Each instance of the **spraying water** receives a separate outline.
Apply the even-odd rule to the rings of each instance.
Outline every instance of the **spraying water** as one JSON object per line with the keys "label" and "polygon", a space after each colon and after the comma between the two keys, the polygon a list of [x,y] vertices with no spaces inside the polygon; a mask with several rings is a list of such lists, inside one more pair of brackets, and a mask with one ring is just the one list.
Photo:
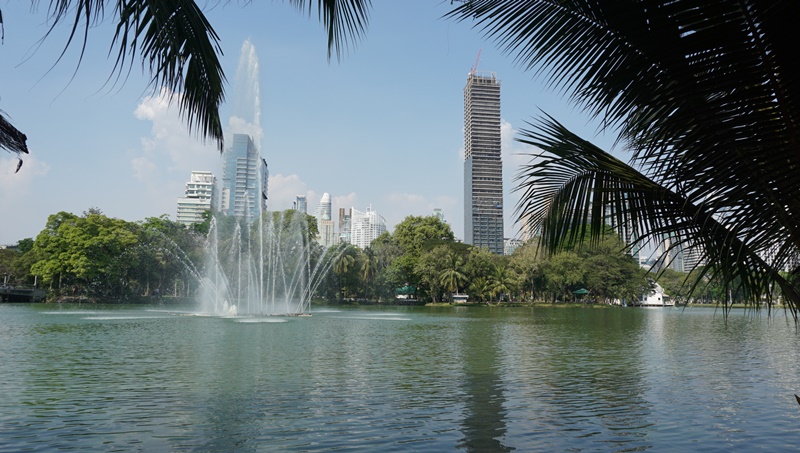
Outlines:
{"label": "spraying water", "polygon": [[271,213],[250,225],[245,221],[231,217],[213,218],[206,245],[206,272],[202,281],[201,312],[209,314],[223,316],[301,315],[309,312],[312,295],[330,269],[334,253],[330,251],[325,252],[309,238],[305,216],[291,211]]}
{"label": "spraying water", "polygon": [[224,173],[222,197],[227,199],[228,215],[218,216],[212,220],[206,243],[206,259],[204,275],[201,279],[201,309],[204,313],[222,316],[251,315],[297,315],[307,313],[310,309],[311,296],[330,267],[332,251],[326,252],[309,237],[306,215],[295,211],[270,213],[265,210],[267,172],[258,171],[267,164],[260,156],[262,133],[260,122],[259,62],[253,46],[248,39],[243,45],[234,83],[234,92],[230,130],[234,135],[232,148],[226,151],[226,169]]}

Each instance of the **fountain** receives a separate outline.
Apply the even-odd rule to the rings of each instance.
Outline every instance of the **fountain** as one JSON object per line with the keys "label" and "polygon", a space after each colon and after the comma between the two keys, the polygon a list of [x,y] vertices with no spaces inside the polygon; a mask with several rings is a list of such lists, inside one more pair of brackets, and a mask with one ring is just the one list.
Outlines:
{"label": "fountain", "polygon": [[[263,207],[258,189],[262,188],[266,200],[266,191],[261,169],[260,145],[262,133],[260,125],[260,95],[258,81],[258,61],[253,45],[247,40],[243,45],[234,85],[234,95],[229,130],[234,134],[248,135],[258,156],[252,170],[249,162],[247,174],[256,173],[258,181],[247,180],[241,187],[248,187],[244,200],[236,199],[245,215],[239,216],[216,215],[212,220],[206,243],[205,273],[201,279],[201,309],[204,314],[225,316],[308,315],[311,296],[330,267],[332,253],[327,253],[310,238],[305,214],[294,211],[268,213]],[[228,189],[230,206],[234,206],[234,189]],[[240,190],[240,182],[237,174],[235,192]],[[238,174],[242,159],[235,162]],[[253,198],[260,199],[253,204]]]}
{"label": "fountain", "polygon": [[232,217],[213,218],[206,244],[206,258],[205,275],[201,282],[201,309],[203,313],[219,316],[307,315],[310,309],[311,297],[331,265],[330,253],[326,253],[309,238],[305,215],[288,211],[268,214],[250,224],[245,220]]}

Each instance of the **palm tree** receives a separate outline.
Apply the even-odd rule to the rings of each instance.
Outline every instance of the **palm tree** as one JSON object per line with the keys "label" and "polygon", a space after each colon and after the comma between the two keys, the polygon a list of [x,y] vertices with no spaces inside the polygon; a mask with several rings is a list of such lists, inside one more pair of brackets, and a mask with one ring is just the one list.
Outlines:
{"label": "palm tree", "polygon": [[[135,58],[139,57],[150,72],[152,88],[156,91],[165,88],[178,103],[179,109],[190,129],[194,129],[203,138],[216,142],[219,150],[223,151],[223,133],[218,109],[224,99],[225,76],[219,58],[221,54],[220,39],[198,5],[193,0],[158,1],[117,0],[110,9],[107,0],[50,0],[47,19],[51,26],[48,35],[62,22],[72,27],[62,57],[74,40],[79,42],[84,52],[92,26],[105,19],[108,10],[113,10],[116,29],[111,45],[111,53],[116,52],[114,71],[117,80],[124,79]],[[338,58],[349,43],[358,39],[366,29],[370,0],[287,0],[299,10],[313,15],[316,6],[317,15],[327,31],[328,59],[334,54]],[[0,147],[18,155],[27,153],[26,136],[9,123],[0,110]],[[32,0],[32,6],[36,6],[40,1]]]}
{"label": "palm tree", "polygon": [[471,296],[476,300],[480,301],[484,301],[491,293],[491,283],[486,277],[480,276],[473,279],[470,285]]}
{"label": "palm tree", "polygon": [[497,265],[493,267],[493,272],[489,279],[490,288],[492,297],[498,298],[504,294],[508,294],[512,289],[514,277],[505,265]]}
{"label": "palm tree", "polygon": [[359,256],[361,262],[360,271],[360,275],[364,282],[364,297],[368,299],[369,298],[368,293],[369,284],[375,275],[377,268],[377,260],[374,251],[371,247],[366,247]]}
{"label": "palm tree", "polygon": [[439,278],[440,282],[451,294],[458,291],[461,283],[465,281],[466,277],[463,272],[464,258],[460,255],[451,251],[448,257],[447,266],[440,274]]}
{"label": "palm tree", "polygon": [[335,274],[339,276],[339,286],[341,293],[341,298],[343,298],[345,294],[343,283],[343,277],[350,269],[353,265],[355,261],[354,257],[351,255],[346,253],[342,253],[335,262],[333,270]]}
{"label": "palm tree", "polygon": [[525,68],[549,71],[549,81],[569,93],[572,101],[602,123],[633,154],[628,164],[576,135],[547,115],[531,124],[518,140],[539,147],[543,152],[520,172],[518,189],[523,195],[517,212],[541,233],[541,240],[552,252],[587,237],[596,242],[606,222],[632,231],[632,245],[656,244],[670,236],[674,247],[697,249],[709,265],[700,270],[709,277],[717,277],[729,289],[742,290],[755,305],[773,296],[777,287],[796,319],[800,305],[800,289],[780,273],[788,268],[798,273],[797,260],[800,255],[800,105],[800,73],[795,70],[794,27],[800,12],[800,3],[790,0],[566,0],[531,0],[527,1],[473,0],[456,7],[449,16],[459,20],[470,20]]}

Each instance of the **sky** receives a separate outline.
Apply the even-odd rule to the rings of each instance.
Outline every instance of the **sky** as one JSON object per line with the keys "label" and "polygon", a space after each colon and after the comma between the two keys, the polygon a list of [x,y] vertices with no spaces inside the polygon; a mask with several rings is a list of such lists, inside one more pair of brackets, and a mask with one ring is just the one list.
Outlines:
{"label": "sky", "polygon": [[[221,40],[223,69],[229,82],[233,82],[244,41],[252,43],[259,62],[261,152],[270,169],[268,210],[290,209],[297,195],[307,195],[309,214],[314,211],[323,193],[331,194],[334,215],[341,208],[372,209],[385,218],[389,232],[408,215],[425,216],[440,208],[458,239],[464,237],[463,188],[464,158],[463,90],[469,70],[477,63],[477,72],[494,72],[500,81],[506,237],[517,237],[515,176],[536,150],[513,139],[544,111],[579,134],[608,149],[610,140],[597,134],[598,126],[568,103],[566,95],[548,86],[542,76],[525,70],[471,25],[442,18],[453,6],[449,1],[430,0],[374,1],[367,32],[338,59],[328,60],[326,34],[315,13],[312,17],[283,2],[210,2],[204,11]],[[192,170],[210,170],[221,178],[222,158],[214,146],[189,133],[175,106],[149,85],[149,78],[137,60],[120,82],[113,77],[115,54],[108,55],[114,31],[112,17],[91,29],[80,65],[81,41],[73,43],[61,57],[69,30],[63,23],[42,40],[49,28],[46,7],[30,10],[30,2],[0,0],[5,37],[0,49],[0,108],[15,126],[27,135],[30,152],[16,175],[16,155],[0,150],[0,244],[14,244],[23,238],[34,237],[44,228],[48,215],[63,211],[79,214],[96,207],[108,216],[134,221],[166,214],[175,221],[177,203]],[[232,129],[230,109],[234,90],[229,84],[221,111],[227,139]]]}

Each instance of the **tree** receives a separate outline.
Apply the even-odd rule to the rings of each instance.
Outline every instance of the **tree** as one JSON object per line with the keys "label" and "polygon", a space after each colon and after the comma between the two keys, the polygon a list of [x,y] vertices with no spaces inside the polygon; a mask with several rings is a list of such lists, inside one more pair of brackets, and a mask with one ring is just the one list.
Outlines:
{"label": "tree", "polygon": [[369,287],[376,273],[378,262],[374,250],[370,247],[366,247],[358,256],[360,263],[359,270],[360,268],[360,277],[364,284],[364,298],[369,300]]}
{"label": "tree", "polygon": [[416,258],[420,256],[424,251],[429,250],[438,245],[452,243],[454,240],[454,235],[450,226],[437,217],[433,216],[407,216],[405,219],[396,225],[392,237],[406,254]]}
{"label": "tree", "polygon": [[[223,133],[220,119],[219,108],[224,99],[225,76],[219,58],[221,54],[220,39],[198,5],[192,0],[164,1],[144,1],[128,0],[115,2],[114,8],[107,8],[106,1],[51,0],[47,13],[47,22],[51,24],[51,30],[64,22],[71,30],[64,52],[75,41],[84,41],[80,44],[84,50],[90,33],[96,24],[104,20],[108,11],[113,11],[117,31],[112,39],[109,54],[117,53],[113,71],[123,78],[137,56],[150,73],[152,89],[160,93],[164,87],[176,103],[190,130],[195,130],[203,138],[216,142],[219,150],[223,150]],[[317,13],[327,32],[329,58],[334,54],[338,57],[347,45],[361,36],[366,27],[370,0],[291,0],[292,4],[311,15],[316,4]],[[6,119],[4,112],[0,111],[0,148],[20,155],[28,152],[25,135]],[[32,7],[40,2],[32,0]],[[0,9],[0,25],[3,13]],[[17,170],[22,164],[21,158]]]}
{"label": "tree", "polygon": [[474,301],[484,301],[488,300],[491,296],[491,283],[488,278],[484,277],[476,277],[471,281],[469,289],[470,293],[470,298]]}
{"label": "tree", "polygon": [[491,295],[499,301],[502,296],[511,292],[516,287],[515,283],[516,277],[510,269],[505,264],[495,266],[489,279],[491,291]]}
{"label": "tree", "polygon": [[417,278],[413,281],[418,281],[423,288],[423,292],[427,292],[430,296],[431,300],[435,302],[443,299],[443,295],[446,285],[441,278],[442,270],[447,267],[452,253],[448,247],[444,245],[439,245],[423,254],[417,261],[413,271]]}
{"label": "tree", "polygon": [[451,294],[455,292],[457,293],[462,283],[466,280],[466,276],[462,271],[464,267],[465,261],[463,257],[451,251],[448,255],[446,265],[442,270],[440,274],[440,279],[441,283]]}
{"label": "tree", "polygon": [[[521,135],[520,141],[539,147],[545,153],[520,172],[521,218],[529,218],[533,228],[541,228],[543,242],[553,251],[584,237],[598,239],[607,220],[631,230],[634,244],[658,243],[668,235],[681,247],[698,249],[709,265],[700,271],[734,291],[742,290],[753,304],[773,295],[773,287],[780,290],[796,319],[800,305],[800,288],[779,273],[800,254],[800,179],[795,176],[800,165],[800,92],[800,74],[795,63],[794,22],[800,11],[800,3],[789,0],[723,0],[631,1],[591,0],[508,2],[497,0],[473,0],[457,6],[448,17],[472,22],[527,68],[550,71],[550,81],[571,94],[571,99],[610,130],[633,153],[629,165],[571,132],[546,114]],[[572,226],[586,223],[587,227],[577,230]]]}
{"label": "tree", "polygon": [[92,295],[108,295],[112,291],[119,276],[116,271],[125,251],[138,244],[137,225],[123,220],[110,218],[99,214],[89,214],[83,217],[78,217],[71,213],[61,212],[48,218],[47,226],[37,237],[32,251],[40,256],[40,260],[32,265],[31,273],[42,277],[44,284],[52,284],[57,282],[59,289],[62,284],[78,284]]}
{"label": "tree", "polygon": [[520,290],[527,293],[530,290],[530,298],[535,299],[537,291],[542,289],[543,283],[541,268],[544,258],[543,254],[541,253],[536,241],[528,240],[523,246],[516,249],[510,258],[510,265],[520,279]]}
{"label": "tree", "polygon": [[338,278],[338,288],[341,292],[339,298],[342,299],[346,297],[348,284],[352,278],[348,278],[351,270],[354,269],[356,250],[355,246],[349,246],[341,253],[334,263],[333,270]]}

